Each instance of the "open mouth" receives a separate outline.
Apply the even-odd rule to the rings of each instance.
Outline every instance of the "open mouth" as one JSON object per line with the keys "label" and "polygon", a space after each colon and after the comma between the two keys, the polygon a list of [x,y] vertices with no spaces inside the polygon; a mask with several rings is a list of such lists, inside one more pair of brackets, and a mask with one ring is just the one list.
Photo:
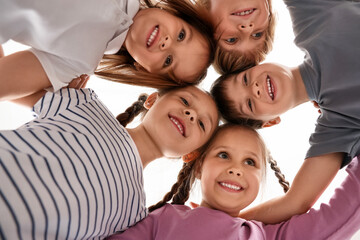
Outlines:
{"label": "open mouth", "polygon": [[241,16],[246,16],[251,14],[257,9],[253,8],[251,9],[249,9],[236,12],[235,12],[230,15]]}
{"label": "open mouth", "polygon": [[169,115],[169,118],[172,122],[176,128],[177,128],[181,135],[185,137],[185,127],[183,123],[178,119],[176,117],[172,116]]}
{"label": "open mouth", "polygon": [[151,33],[150,32],[148,39],[147,37],[147,41],[146,44],[148,48],[152,46],[155,41],[156,38],[159,32],[159,27],[157,24]]}
{"label": "open mouth", "polygon": [[231,191],[238,192],[244,189],[239,185],[233,183],[223,182],[219,182],[219,185],[227,190]]}
{"label": "open mouth", "polygon": [[275,93],[275,89],[273,84],[269,76],[267,75],[266,79],[267,87],[268,92],[271,99],[274,100],[275,95],[274,91]]}

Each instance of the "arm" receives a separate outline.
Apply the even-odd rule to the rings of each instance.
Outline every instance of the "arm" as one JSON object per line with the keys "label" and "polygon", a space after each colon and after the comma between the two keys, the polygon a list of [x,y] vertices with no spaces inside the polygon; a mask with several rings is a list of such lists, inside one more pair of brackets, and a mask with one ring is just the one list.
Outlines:
{"label": "arm", "polygon": [[2,45],[0,45],[0,58],[4,57],[4,53]]}
{"label": "arm", "polygon": [[348,174],[341,186],[336,189],[332,198],[327,204],[322,204],[318,210],[311,209],[308,213],[293,217],[290,220],[277,225],[266,225],[266,239],[350,239],[360,228],[360,169],[359,158],[355,157],[346,169]]}
{"label": "arm", "polygon": [[51,84],[42,66],[37,58],[29,51],[22,51],[0,58],[0,101],[5,100],[11,100],[20,98],[26,96],[31,95],[46,88],[51,87]]}
{"label": "arm", "polygon": [[[33,107],[38,100],[45,95],[46,91],[45,90],[41,90],[33,94],[20,98],[12,100],[12,102],[28,107]],[[73,88],[77,89],[84,88],[86,85],[89,78],[89,76],[85,74],[84,74],[79,77],[74,79],[69,83],[68,88]]]}
{"label": "arm", "polygon": [[333,179],[340,168],[343,157],[343,153],[332,153],[311,158],[306,159],[296,176],[292,185],[288,192],[283,196],[270,200],[255,207],[240,213],[239,217],[256,220],[269,224],[278,223],[287,220],[293,216],[307,212],[320,196]]}

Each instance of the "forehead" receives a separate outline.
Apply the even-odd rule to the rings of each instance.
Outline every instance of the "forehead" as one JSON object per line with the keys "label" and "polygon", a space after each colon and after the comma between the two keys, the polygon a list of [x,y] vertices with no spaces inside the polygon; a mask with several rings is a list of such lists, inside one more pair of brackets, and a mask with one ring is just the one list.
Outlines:
{"label": "forehead", "polygon": [[209,63],[209,59],[210,55],[208,43],[205,39],[197,30],[186,23],[189,27],[190,31],[188,34],[188,39],[185,39],[183,44],[179,44],[179,48],[175,50],[177,55],[177,60],[171,70],[172,70],[175,76],[183,81],[191,83],[197,80],[201,72],[205,71]]}
{"label": "forehead", "polygon": [[218,130],[220,131],[216,136],[213,141],[212,147],[216,147],[218,145],[226,145],[232,148],[237,150],[241,149],[247,151],[253,152],[259,157],[263,156],[265,150],[262,141],[259,137],[257,133],[247,128],[239,126],[232,126],[224,129]]}

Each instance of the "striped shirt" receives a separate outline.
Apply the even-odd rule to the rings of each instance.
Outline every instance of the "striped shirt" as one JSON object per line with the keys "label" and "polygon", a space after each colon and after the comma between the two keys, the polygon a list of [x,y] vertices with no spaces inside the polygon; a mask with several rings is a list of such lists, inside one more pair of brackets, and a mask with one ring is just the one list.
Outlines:
{"label": "striped shirt", "polygon": [[87,239],[91,238],[100,239],[112,233],[126,229],[147,216],[141,159],[135,145],[125,128],[123,128],[91,89],[63,89],[55,93],[47,93],[34,107],[37,118],[16,130],[0,131],[0,239]]}

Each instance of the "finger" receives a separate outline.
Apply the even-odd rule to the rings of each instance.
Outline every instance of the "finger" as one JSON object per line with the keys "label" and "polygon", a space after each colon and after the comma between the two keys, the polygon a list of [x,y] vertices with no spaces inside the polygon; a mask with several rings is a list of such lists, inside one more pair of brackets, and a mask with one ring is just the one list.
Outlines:
{"label": "finger", "polygon": [[89,76],[86,74],[84,74],[80,76],[81,80],[79,83],[78,89],[79,88],[84,88],[86,85],[89,79]]}
{"label": "finger", "polygon": [[76,88],[79,83],[80,79],[81,81],[80,77],[76,77],[78,78],[74,78],[68,85],[67,88]]}

